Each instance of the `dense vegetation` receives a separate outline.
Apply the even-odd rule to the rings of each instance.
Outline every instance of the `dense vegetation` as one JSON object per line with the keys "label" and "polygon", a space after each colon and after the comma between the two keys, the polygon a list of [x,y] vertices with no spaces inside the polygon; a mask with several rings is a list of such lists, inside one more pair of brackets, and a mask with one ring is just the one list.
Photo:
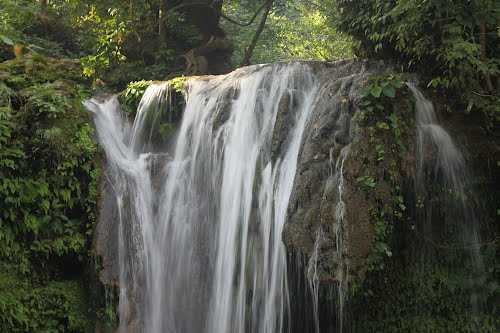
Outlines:
{"label": "dense vegetation", "polygon": [[80,331],[86,328],[89,310],[82,285],[84,264],[88,261],[88,248],[96,214],[97,186],[99,173],[92,127],[81,103],[85,93],[79,64],[73,61],[48,58],[32,55],[19,60],[9,60],[0,64],[0,167],[0,310],[0,326],[4,332],[47,331],[61,330]]}
{"label": "dense vegetation", "polygon": [[338,23],[339,29],[355,37],[357,42],[356,49],[360,56],[374,57],[391,61],[401,66],[404,71],[415,71],[422,75],[426,85],[447,96],[452,112],[462,112],[481,111],[487,117],[491,128],[500,121],[499,77],[500,69],[500,6],[498,1],[492,0],[469,1],[465,0],[451,2],[446,0],[420,1],[405,0],[397,1],[370,0],[352,1],[338,0]]}
{"label": "dense vegetation", "polygon": [[[96,218],[100,172],[100,155],[93,139],[94,133],[88,113],[82,108],[82,101],[91,95],[105,91],[124,91],[125,103],[135,104],[150,80],[168,79],[184,75],[226,72],[243,64],[297,59],[328,60],[357,57],[378,58],[390,63],[396,71],[418,73],[429,94],[437,96],[448,113],[474,114],[492,141],[498,141],[500,118],[500,2],[493,0],[468,1],[424,0],[319,0],[315,1],[254,0],[199,1],[181,0],[0,0],[0,332],[82,332],[92,326],[98,311],[91,305],[89,281],[92,269],[91,240]],[[380,216],[375,216],[377,239],[371,265],[374,272],[361,289],[372,305],[364,321],[366,331],[443,331],[452,328],[467,330],[458,319],[465,320],[463,310],[457,303],[466,283],[446,280],[448,273],[431,266],[425,272],[400,264],[410,257],[406,253],[396,261],[389,258],[398,249],[392,238],[394,225],[381,222]],[[409,107],[387,114],[377,113],[379,109],[393,110],[389,107],[402,86],[400,75],[389,78],[374,78],[363,104],[376,120],[372,127],[375,134],[374,165],[383,158],[400,162],[397,152],[406,113],[413,111]],[[499,276],[497,238],[487,249],[491,276]],[[417,307],[415,290],[424,290],[426,312],[423,318],[412,316]],[[491,310],[498,310],[498,283],[487,290]],[[373,174],[359,180],[362,187],[369,190],[377,180]],[[393,207],[401,207],[401,190],[393,184]],[[481,318],[488,329],[494,325],[491,315]],[[446,320],[428,322],[437,313]],[[390,140],[380,133],[393,133]],[[393,319],[379,322],[380,317]],[[420,289],[415,285],[425,280]]]}
{"label": "dense vegetation", "polygon": [[[487,172],[483,165],[498,160],[498,156],[485,156],[476,148],[469,162],[477,168],[479,175],[467,189],[471,202],[478,193],[489,198],[479,197],[481,208],[476,208],[478,228],[482,236],[480,245],[464,241],[459,230],[444,227],[444,221],[454,215],[456,199],[453,192],[447,190],[439,177],[431,177],[425,182],[426,195],[415,193],[414,164],[407,162],[415,149],[414,136],[415,120],[405,115],[414,113],[415,106],[409,90],[404,83],[408,79],[407,74],[372,76],[365,88],[360,106],[363,111],[359,119],[362,139],[355,143],[353,161],[363,160],[362,176],[357,178],[359,186],[370,201],[370,213],[374,228],[374,240],[368,260],[367,274],[363,281],[351,285],[349,301],[354,332],[496,332],[500,327],[500,321],[498,317],[500,288],[500,270],[498,246],[498,226],[495,222],[499,191],[492,189],[494,182],[486,177]],[[435,216],[431,221],[434,230],[426,229],[421,215],[424,211]],[[471,255],[472,247],[479,245],[480,260]],[[346,164],[346,170],[355,169]],[[468,126],[478,126],[471,121]],[[469,149],[478,144],[474,141]]]}

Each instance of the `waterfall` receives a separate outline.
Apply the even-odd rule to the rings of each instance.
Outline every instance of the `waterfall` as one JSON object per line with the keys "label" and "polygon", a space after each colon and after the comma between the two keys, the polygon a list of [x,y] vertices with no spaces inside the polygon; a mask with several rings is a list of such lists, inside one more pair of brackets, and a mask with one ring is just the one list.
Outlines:
{"label": "waterfall", "polygon": [[[444,240],[454,240],[455,244],[442,246],[443,249],[465,252],[465,260],[462,264],[468,266],[471,270],[472,277],[477,280],[484,275],[484,266],[480,250],[479,219],[480,215],[470,183],[471,177],[468,171],[465,159],[462,153],[446,130],[438,123],[433,104],[411,83],[406,83],[415,98],[417,139],[416,150],[417,165],[415,179],[415,189],[418,205],[422,206],[417,214],[417,226],[423,237],[435,247]],[[471,304],[473,312],[477,313],[481,304],[474,291],[471,296]],[[434,196],[440,198],[437,202],[433,200]],[[431,255],[435,255],[433,251]]]}
{"label": "waterfall", "polygon": [[[116,252],[115,274],[109,284],[117,286],[119,325],[119,332],[194,332],[223,333],[304,331],[342,331],[349,328],[345,322],[349,277],[361,268],[359,262],[352,264],[352,253],[348,253],[350,238],[357,230],[347,229],[348,205],[353,184],[343,177],[352,177],[343,165],[355,152],[356,126],[351,124],[360,87],[369,75],[379,72],[376,65],[370,71],[363,62],[353,61],[323,67],[309,63],[294,63],[245,67],[226,75],[191,78],[184,91],[185,107],[174,141],[162,134],[173,118],[172,89],[168,83],[155,82],[145,91],[132,125],[121,109],[116,96],[88,100],[85,105],[92,112],[100,143],[106,154],[106,193],[110,207],[110,252]],[[465,160],[448,133],[438,124],[432,105],[413,85],[408,84],[416,100],[416,161],[415,190],[417,197],[431,197],[435,194],[428,184],[439,183],[445,190],[440,201],[446,203],[445,209],[430,205],[417,213],[417,223],[425,235],[435,235],[434,229],[442,227],[460,231],[462,244],[472,247],[470,258],[478,272],[482,269],[476,219],[468,187]],[[307,261],[297,266],[298,281],[287,276],[287,252],[284,241],[298,257],[306,254]],[[335,287],[336,300],[334,309],[320,301],[323,273],[328,279],[324,283]],[[305,296],[304,305],[293,304],[289,292],[295,297]],[[292,238],[287,240],[285,224]],[[327,315],[329,323],[320,322]],[[432,223],[441,218],[443,223]]]}
{"label": "waterfall", "polygon": [[[281,237],[294,180],[302,136],[318,90],[318,82],[308,65],[296,63],[287,65],[247,67],[221,77],[193,79],[189,82],[186,94],[186,106],[175,145],[169,155],[156,148],[162,145],[154,140],[161,113],[169,112],[169,88],[167,84],[152,84],[142,98],[134,124],[130,128],[123,117],[115,97],[102,101],[92,99],[85,104],[93,112],[100,143],[106,153],[109,166],[107,174],[113,190],[119,217],[119,245],[120,327],[124,332],[135,314],[146,332],[211,332],[215,333],[252,332],[283,332],[289,309],[285,249]],[[285,107],[289,117],[288,133],[278,153],[272,147],[276,117]]]}
{"label": "waterfall", "polygon": [[152,85],[144,94],[143,101],[153,100],[154,104],[146,103],[140,104],[134,125],[130,127],[121,110],[116,95],[104,101],[92,100],[88,101],[84,104],[93,114],[99,140],[105,151],[108,164],[108,171],[106,175],[109,179],[116,202],[118,219],[118,238],[119,294],[119,300],[118,309],[120,321],[119,331],[125,332],[130,319],[140,313],[141,308],[130,302],[144,283],[144,279],[151,273],[151,242],[154,237],[154,204],[155,192],[152,182],[152,172],[155,161],[159,156],[148,151],[151,146],[151,127],[154,122],[146,119],[152,114],[157,114],[164,105],[158,101],[162,101],[168,89],[165,85]]}

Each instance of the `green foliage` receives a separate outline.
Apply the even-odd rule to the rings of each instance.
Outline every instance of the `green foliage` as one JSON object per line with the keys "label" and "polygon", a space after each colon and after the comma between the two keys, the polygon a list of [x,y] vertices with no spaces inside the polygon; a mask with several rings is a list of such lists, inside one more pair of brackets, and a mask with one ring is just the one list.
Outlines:
{"label": "green foliage", "polygon": [[143,95],[147,88],[151,85],[152,81],[140,80],[142,81],[134,81],[129,83],[124,91],[120,94],[121,100],[121,104],[125,107],[124,109],[129,113],[134,113],[136,110]]}
{"label": "green foliage", "polygon": [[71,20],[77,15],[78,10],[81,10],[82,2],[75,0],[54,0],[48,1],[48,7],[43,11],[39,2],[30,0],[2,0],[0,4],[0,60],[5,60],[13,57],[12,46],[16,44],[22,46],[25,51],[50,56],[69,56],[73,57],[81,51],[75,41],[77,32]]}
{"label": "green foliage", "polygon": [[[353,57],[352,42],[348,36],[338,31],[331,22],[334,18],[333,12],[325,10],[308,2],[299,0],[285,2],[275,1],[275,5],[267,20],[266,25],[257,45],[252,58],[252,63],[266,63],[285,60],[335,60]],[[239,64],[243,58],[244,52],[254,34],[259,20],[257,19],[253,24],[247,27],[239,27],[227,22],[223,22],[223,27],[229,34],[234,45],[233,63]],[[260,3],[241,1],[224,1],[224,10],[230,17],[236,17],[243,22],[249,21],[254,12],[259,8]]]}
{"label": "green foliage", "polygon": [[12,273],[2,272],[0,278],[0,326],[1,332],[85,332],[92,328],[88,318],[89,310],[85,293],[79,281],[52,281],[42,286],[33,286],[29,280],[20,278]]}
{"label": "green foliage", "polygon": [[468,273],[457,263],[457,269],[451,270],[445,265],[439,264],[439,260],[431,265],[425,265],[413,262],[415,259],[398,253],[397,257],[388,258],[385,262],[386,266],[383,271],[372,272],[351,302],[354,310],[360,316],[355,322],[355,332],[497,332],[500,327],[500,320],[495,314],[499,307],[490,303],[490,308],[483,312],[473,313],[470,295],[475,293],[471,288],[470,281],[466,277]]}
{"label": "green foliage", "polygon": [[274,47],[280,51],[280,60],[291,59],[301,59],[324,60],[330,61],[349,58],[353,58],[352,46],[352,42],[350,38],[337,30],[331,22],[332,18],[329,13],[303,2],[291,3],[287,9],[279,13],[273,13],[270,18],[269,27],[276,36],[276,43]]}
{"label": "green foliage", "polygon": [[418,254],[423,246],[422,239],[415,237],[409,224],[395,224],[392,232],[399,236],[393,238],[390,245],[393,250],[393,256],[387,256],[381,261],[385,269],[371,271],[367,276],[362,286],[353,293],[351,300],[352,311],[360,315],[355,323],[354,332],[497,332],[500,327],[500,321],[496,313],[500,310],[498,300],[500,289],[498,283],[499,269],[495,244],[483,247],[481,253],[487,271],[481,277],[470,265],[464,265],[469,256],[466,249],[446,248],[442,246],[434,257],[423,260]]}
{"label": "green foliage", "polygon": [[[131,115],[134,115],[141,99],[146,89],[155,81],[145,80],[133,81],[128,84],[125,90],[121,92],[119,96],[121,104],[124,108],[124,111]],[[184,91],[188,77],[184,76],[178,76],[167,81],[167,82],[173,90],[172,95],[181,95]],[[162,133],[169,133],[173,131],[173,124],[163,124],[160,129]],[[182,111],[181,105],[169,105],[177,110],[170,110],[170,112],[181,113]]]}
{"label": "green foliage", "polygon": [[126,22],[120,20],[118,13],[118,9],[108,9],[107,17],[101,17],[98,13],[96,7],[92,6],[87,15],[81,18],[82,23],[90,23],[92,32],[96,37],[96,50],[94,54],[82,58],[83,70],[84,75],[90,77],[95,77],[103,74],[104,70],[112,66],[120,63],[126,60],[123,49],[124,37],[126,33]]}
{"label": "green foliage", "polygon": [[376,181],[370,176],[362,176],[357,178],[358,183],[364,187],[366,189],[372,189],[376,187]]}
{"label": "green foliage", "polygon": [[166,11],[161,9],[164,1],[154,0],[148,2],[111,0],[99,2],[91,2],[85,7],[85,11],[73,13],[73,22],[81,30],[86,32],[86,36],[80,42],[87,53],[82,59],[84,74],[98,82],[104,82],[116,88],[121,89],[129,82],[150,79],[162,80],[169,74],[183,69],[183,61],[179,56],[191,48],[200,44],[199,32],[189,23],[185,16],[176,11]]}
{"label": "green foliage", "polygon": [[367,261],[368,271],[372,271],[381,270],[385,267],[385,257],[392,257],[392,252],[390,246],[390,240],[392,235],[392,231],[393,225],[384,220],[383,216],[378,216],[375,221],[374,226],[374,238],[370,255]]}
{"label": "green foliage", "polygon": [[1,331],[16,332],[54,332],[59,331],[82,332],[86,323],[87,310],[81,311],[82,292],[77,281],[62,281],[59,277],[79,272],[72,272],[73,267],[81,267],[88,256],[90,237],[96,217],[96,204],[98,192],[99,171],[96,158],[97,148],[93,139],[94,131],[82,106],[82,100],[86,93],[78,83],[69,80],[79,68],[72,62],[54,60],[38,56],[3,62],[0,66],[0,192],[0,264],[2,272],[9,272],[10,276],[2,275],[0,283],[0,317]]}
{"label": "green foliage", "polygon": [[500,18],[500,2],[493,0],[470,1],[466,0],[451,2],[444,0],[432,1],[418,0],[385,1],[381,0],[373,1],[364,0],[360,1],[336,0],[340,13],[337,21],[340,30],[350,34],[356,38],[358,43],[358,53],[364,56],[386,59],[402,65],[405,70],[413,70],[423,74],[429,86],[449,95],[455,109],[470,111],[474,109],[482,111],[489,119],[489,123],[500,120],[500,107],[498,79],[500,71],[500,36],[497,31]]}
{"label": "green foliage", "polygon": [[357,119],[362,127],[365,137],[364,146],[360,147],[364,161],[364,171],[356,179],[362,190],[367,193],[371,204],[370,215],[373,225],[374,238],[372,244],[370,255],[367,259],[368,272],[384,270],[386,258],[392,257],[393,251],[391,247],[394,225],[406,221],[406,207],[403,199],[401,187],[402,180],[405,173],[407,155],[413,140],[413,103],[407,88],[404,84],[405,78],[399,74],[385,74],[370,77],[361,94],[359,105],[361,112]]}
{"label": "green foliage", "polygon": [[364,111],[371,112],[378,110],[383,111],[386,105],[392,102],[386,98],[396,98],[396,91],[404,86],[403,76],[391,74],[386,76],[377,76],[370,78],[370,82],[363,90],[361,94],[363,101],[361,105]]}
{"label": "green foliage", "polygon": [[36,10],[35,11],[35,6],[32,1],[20,0],[3,0],[0,4],[0,42],[11,46],[15,43],[26,42],[26,37],[24,33],[29,28],[33,21]]}
{"label": "green foliage", "polygon": [[[350,290],[349,308],[357,317],[353,324],[353,332],[497,332],[500,327],[498,316],[498,299],[500,290],[497,282],[499,274],[497,244],[487,244],[480,250],[486,268],[484,272],[475,271],[471,265],[463,265],[471,260],[467,249],[437,244],[422,238],[415,230],[413,210],[406,207],[419,207],[422,203],[420,198],[412,198],[413,186],[409,180],[414,173],[414,122],[414,102],[400,75],[391,74],[371,77],[366,84],[360,103],[361,115],[358,119],[361,131],[363,146],[358,148],[364,159],[362,173],[357,179],[370,204],[370,215],[374,234],[370,253],[367,259],[367,273],[362,283],[355,283]],[[423,258],[422,251],[430,251],[428,247],[432,248],[434,255]],[[383,92],[390,86],[394,91]]]}
{"label": "green foliage", "polygon": [[28,108],[36,110],[36,116],[39,117],[56,118],[59,113],[64,113],[66,109],[70,108],[71,106],[70,100],[67,93],[64,89],[65,83],[62,81],[55,81],[57,82],[52,82],[40,84],[36,84],[25,89],[20,92],[20,95],[26,99],[26,105]]}
{"label": "green foliage", "polygon": [[163,1],[155,0],[146,2],[142,1],[108,0],[102,1],[52,0],[47,2],[47,7],[43,10],[39,2],[28,0],[3,0],[0,4],[0,60],[13,59],[12,44],[21,44],[27,52],[50,56],[78,58],[82,62],[84,76],[96,81],[98,85],[106,85],[121,89],[129,82],[144,79],[164,79],[168,73],[183,70],[183,63],[179,55],[200,44],[199,32],[190,25],[182,14],[176,11],[170,11],[160,19],[159,14]]}
{"label": "green foliage", "polygon": [[185,89],[187,80],[188,80],[188,77],[183,76],[179,76],[168,81],[169,83],[176,93],[183,93]]}
{"label": "green foliage", "polygon": [[[33,84],[44,84],[59,81],[57,84],[61,85],[66,81],[73,81],[83,85],[88,82],[82,77],[81,66],[78,61],[67,59],[57,59],[36,54],[24,56],[21,60],[12,60],[0,63],[0,81],[9,87],[13,90],[19,91],[27,88],[31,88]],[[83,89],[83,86],[78,86],[77,89]],[[77,93],[84,93],[82,91]]]}

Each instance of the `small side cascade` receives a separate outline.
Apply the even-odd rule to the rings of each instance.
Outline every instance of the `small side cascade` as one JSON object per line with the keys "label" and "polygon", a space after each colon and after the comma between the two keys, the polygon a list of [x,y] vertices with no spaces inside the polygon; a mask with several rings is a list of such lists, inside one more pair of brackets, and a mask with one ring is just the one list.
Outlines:
{"label": "small side cascade", "polygon": [[[415,189],[417,200],[417,204],[421,206],[417,211],[417,230],[424,239],[424,243],[438,244],[445,241],[454,241],[454,243],[443,247],[460,255],[465,254],[463,264],[470,268],[473,280],[484,275],[484,265],[480,250],[481,239],[479,231],[481,220],[481,215],[477,208],[476,197],[473,192],[470,182],[472,178],[468,170],[464,156],[447,131],[438,123],[433,104],[411,83],[406,83],[415,98],[417,136],[416,155],[417,163],[415,179]],[[471,299],[472,312],[478,312],[481,303],[478,297],[472,292]],[[435,249],[428,249],[432,254]],[[439,200],[431,200],[437,196]]]}
{"label": "small side cascade", "polygon": [[154,150],[153,144],[158,141],[154,136],[161,133],[161,126],[165,121],[172,122],[172,89],[169,82],[157,82],[149,86],[144,93],[139,103],[137,111],[131,131],[130,143],[134,152],[138,153],[143,152]]}

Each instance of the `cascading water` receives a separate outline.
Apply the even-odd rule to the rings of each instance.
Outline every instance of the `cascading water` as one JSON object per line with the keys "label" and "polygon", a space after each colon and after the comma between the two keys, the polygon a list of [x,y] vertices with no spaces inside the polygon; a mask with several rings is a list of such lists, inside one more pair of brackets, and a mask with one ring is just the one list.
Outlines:
{"label": "cascading water", "polygon": [[[304,63],[281,64],[246,67],[224,76],[202,77],[188,81],[185,93],[186,105],[174,145],[169,146],[161,134],[165,124],[172,120],[171,89],[167,83],[154,83],[145,91],[132,127],[125,120],[116,97],[87,101],[86,106],[93,113],[100,142],[107,155],[107,178],[114,207],[116,226],[118,272],[115,283],[119,288],[119,329],[123,332],[206,332],[210,333],[308,331],[342,331],[346,325],[344,316],[351,258],[348,249],[349,236],[346,232],[346,215],[344,165],[351,155],[354,132],[351,128],[351,120],[356,110],[353,103],[365,79],[371,74],[363,62],[341,62],[329,69]],[[465,224],[448,223],[459,230],[463,224],[464,243],[479,244],[472,208],[468,203],[464,159],[445,130],[437,124],[432,106],[415,87],[409,84],[417,102],[417,173],[415,179],[417,195],[426,195],[429,170],[433,169],[432,177],[441,179],[454,196],[451,207],[460,207],[446,222],[459,217]],[[314,240],[306,268],[302,262],[298,270],[308,279],[306,302],[313,309],[305,309],[290,303],[288,283],[287,270],[287,256],[284,244],[285,222],[293,229],[310,220]],[[336,285],[335,310],[321,308],[320,291],[325,267],[329,267],[330,285]],[[434,211],[425,211],[418,219],[424,221],[425,228],[433,228]],[[482,265],[477,247],[472,256],[477,268]],[[308,186],[316,179],[322,191],[313,191]],[[436,151],[435,163],[429,161],[429,146]],[[315,166],[318,178],[311,178],[310,166]],[[320,321],[325,315],[334,319],[325,324]],[[306,315],[303,323],[292,315]],[[308,233],[298,230],[294,236]],[[301,293],[293,289],[294,297]]]}
{"label": "cascading water", "polygon": [[[433,105],[412,83],[406,83],[415,98],[416,112],[417,142],[416,150],[417,165],[415,179],[417,203],[423,207],[417,215],[417,226],[425,240],[435,246],[445,240],[455,240],[455,244],[444,246],[440,249],[454,249],[465,253],[465,260],[461,264],[470,266],[472,278],[477,280],[479,276],[484,276],[484,266],[480,252],[479,217],[480,215],[476,208],[475,197],[471,190],[469,182],[471,178],[467,170],[465,159],[449,134],[438,122]],[[470,298],[473,311],[477,312],[482,304],[473,291]],[[440,200],[434,200],[436,196]]]}
{"label": "cascading water", "polygon": [[[344,248],[343,247],[343,238],[344,240],[343,230],[345,222],[345,204],[343,200],[344,184],[344,164],[349,152],[350,144],[341,149],[340,153],[336,161],[331,148],[330,152],[329,163],[331,164],[330,179],[335,185],[337,191],[336,195],[335,210],[335,224],[334,228],[335,238],[335,249],[338,265],[335,273],[336,279],[336,288],[335,292],[337,296],[336,306],[337,328],[338,333],[343,331],[344,309],[348,284],[348,267],[346,262],[343,257]],[[307,264],[307,276],[310,293],[312,298],[314,327],[315,332],[320,333],[319,304],[319,289],[320,285],[318,267],[320,248],[325,241],[324,233],[320,226],[316,232],[316,236],[312,253]]]}
{"label": "cascading water", "polygon": [[316,238],[312,254],[309,259],[307,267],[307,275],[310,293],[311,293],[313,306],[313,312],[314,328],[316,333],[320,333],[319,312],[319,286],[318,261],[319,252],[321,244],[324,240],[323,239],[324,236],[320,226],[316,232]]}
{"label": "cascading water", "polygon": [[[288,294],[286,284],[286,256],[281,237],[294,178],[302,135],[317,92],[317,81],[308,66],[300,64],[278,66],[248,67],[211,80],[191,80],[187,92],[187,102],[172,160],[153,151],[153,132],[160,112],[166,112],[167,85],[155,84],[148,88],[141,102],[134,125],[130,129],[122,117],[115,97],[103,102],[95,100],[87,102],[87,107],[93,112],[100,142],[106,152],[110,167],[109,171],[119,214],[120,290],[120,327],[125,330],[134,312],[147,332],[279,332],[283,330],[288,312]],[[279,155],[272,152],[273,129],[277,114],[283,107],[287,108],[293,124]],[[154,163],[163,165],[161,172],[153,172]],[[144,290],[140,293],[136,292],[140,284]]]}
{"label": "cascading water", "polygon": [[[100,141],[105,150],[108,163],[108,176],[116,202],[118,219],[118,233],[119,299],[119,305],[120,331],[125,331],[130,320],[141,313],[141,308],[129,302],[136,295],[140,295],[139,290],[151,273],[152,241],[155,232],[153,219],[155,200],[155,192],[152,182],[152,170],[158,155],[151,153],[152,128],[163,108],[163,101],[168,94],[168,87],[164,85],[152,85],[145,93],[137,114],[135,123],[131,129],[121,112],[117,98],[112,97],[104,101],[92,100],[86,102],[86,106],[93,114]],[[153,114],[153,119],[146,119]],[[140,299],[134,301],[140,304]]]}
{"label": "cascading water", "polygon": [[337,291],[338,297],[337,308],[337,316],[339,321],[338,328],[340,333],[343,331],[344,321],[344,308],[347,288],[348,286],[348,267],[342,256],[343,252],[343,230],[345,223],[344,219],[345,217],[345,204],[343,200],[344,182],[344,178],[343,174],[344,168],[344,163],[348,155],[350,146],[346,145],[341,151],[335,167],[336,173],[335,173],[338,184],[338,199],[336,205],[335,217],[337,222],[335,230],[336,238],[336,251],[339,257],[338,259],[341,264],[338,267],[339,272],[336,274],[339,276],[337,284]]}

